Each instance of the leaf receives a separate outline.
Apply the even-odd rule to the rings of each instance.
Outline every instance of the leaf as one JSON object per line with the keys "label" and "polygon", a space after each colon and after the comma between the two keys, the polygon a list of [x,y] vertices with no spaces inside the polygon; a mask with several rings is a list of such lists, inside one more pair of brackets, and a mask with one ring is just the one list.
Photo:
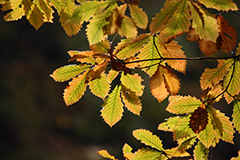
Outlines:
{"label": "leaf", "polygon": [[134,154],[132,153],[132,149],[133,150],[131,146],[130,146],[126,143],[125,143],[122,149],[122,150],[124,157],[125,158],[130,160],[130,158],[131,160]]}
{"label": "leaf", "polygon": [[122,85],[121,90],[122,99],[127,109],[133,113],[137,115],[140,115],[140,112],[142,108],[142,106],[141,102],[139,98],[136,94],[135,92],[134,92]]}
{"label": "leaf", "polygon": [[15,21],[22,18],[22,16],[26,15],[25,14],[24,9],[21,7],[19,7],[15,9],[5,15],[4,16],[4,20],[7,21]]}
{"label": "leaf", "polygon": [[210,113],[210,118],[212,119],[212,123],[215,130],[215,127],[219,132],[222,137],[223,133],[223,125],[220,119],[217,114],[215,109],[214,108],[210,106],[208,110],[209,115]]}
{"label": "leaf", "polygon": [[189,2],[192,18],[192,26],[195,30],[196,34],[198,34],[200,38],[200,39],[204,39],[210,41],[216,42],[217,38],[219,34],[219,26],[216,19],[208,13],[197,4],[191,1],[192,2]]}
{"label": "leaf", "polygon": [[208,68],[204,70],[204,71],[200,79],[200,82],[202,90],[206,90],[205,89],[213,87],[215,84],[219,83],[219,81],[223,80],[223,78],[226,74],[233,61],[231,60],[218,60],[218,64],[217,68],[211,69]]}
{"label": "leaf", "polygon": [[211,121],[208,117],[208,123],[205,129],[197,134],[197,136],[198,138],[205,147],[208,148],[211,146],[215,147],[216,143],[218,143],[220,137],[219,136],[216,131],[215,129],[214,131],[213,124],[212,125]]}
{"label": "leaf", "polygon": [[124,75],[124,74],[123,72],[120,80],[122,85],[123,85],[127,88],[129,89],[133,92],[135,92],[137,96],[141,96],[143,93],[144,86],[140,83],[143,81],[141,77],[142,76],[140,76],[137,74],[132,75],[128,74]]}
{"label": "leaf", "polygon": [[195,147],[194,152],[193,150],[194,154],[194,159],[197,160],[208,160],[208,158],[209,150],[199,141]]}
{"label": "leaf", "polygon": [[50,76],[56,81],[61,82],[66,81],[70,79],[75,77],[80,74],[86,70],[90,68],[90,66],[85,64],[81,64],[79,65],[69,65],[61,67],[55,70]]}
{"label": "leaf", "polygon": [[96,53],[92,51],[83,51],[71,50],[69,51],[68,52],[69,56],[70,54],[71,59],[68,61],[72,61],[75,60],[82,63],[86,63],[95,64],[95,59],[94,61],[93,55]]}
{"label": "leaf", "polygon": [[167,89],[170,94],[175,95],[179,92],[180,88],[180,81],[177,77],[177,75],[175,75],[172,69],[168,67],[163,67],[164,71],[164,72],[163,76],[164,74],[165,85]]}
{"label": "leaf", "polygon": [[119,72],[118,72],[114,70],[110,70],[107,77],[108,79],[109,84],[110,83],[118,76]]}
{"label": "leaf", "polygon": [[199,0],[199,2],[203,4],[208,8],[218,9],[216,10],[221,11],[219,10],[225,11],[234,10],[238,10],[238,9],[235,3],[231,0],[223,0],[225,1],[219,0]]}
{"label": "leaf", "polygon": [[190,128],[194,131],[193,132],[197,134],[198,133],[204,130],[206,127],[208,123],[208,113],[205,108],[205,106],[203,103],[202,106],[197,108],[191,115],[189,124]]}
{"label": "leaf", "polygon": [[146,14],[142,9],[143,8],[139,8],[138,5],[131,4],[127,5],[129,6],[131,16],[134,21],[139,28],[146,29],[148,22],[148,18]]}
{"label": "leaf", "polygon": [[[165,44],[167,50],[168,51],[164,52],[164,58],[186,58],[186,55],[185,57],[184,52],[185,51],[181,50],[182,46],[178,45],[176,41],[172,41],[169,43]],[[184,60],[178,61],[180,60],[166,60],[168,65],[172,68],[180,72],[185,73],[186,69],[186,61]]]}
{"label": "leaf", "polygon": [[161,152],[159,152],[149,148],[141,148],[143,149],[138,149],[138,151],[136,151],[134,155],[133,155],[131,160],[155,160],[162,159],[162,155]]}
{"label": "leaf", "polygon": [[[148,43],[144,45],[144,46],[140,51],[139,56],[138,54],[139,61],[144,60],[141,62],[139,62],[140,65],[145,72],[150,76],[151,76],[155,73],[158,68],[157,66],[160,62],[160,58],[164,55],[163,54],[161,51],[165,49],[158,37],[152,36],[150,36],[152,37],[149,37]],[[157,59],[158,59],[159,57],[159,60],[154,60]],[[145,68],[147,67],[148,69]],[[156,48],[155,46],[156,44]]]}
{"label": "leaf", "polygon": [[98,78],[100,78],[101,75],[105,70],[109,62],[105,61],[102,63],[97,65],[92,68],[91,68],[86,77],[86,83],[94,80]]}
{"label": "leaf", "polygon": [[151,78],[150,81],[150,89],[153,96],[157,99],[159,103],[165,99],[169,95],[169,91],[168,93],[164,80],[164,70],[163,66],[160,65],[157,70]]}
{"label": "leaf", "polygon": [[189,153],[184,150],[180,151],[180,149],[179,151],[177,147],[169,149],[164,150],[166,151],[165,152],[167,155],[168,158],[170,156],[175,157],[188,157],[191,155]]}
{"label": "leaf", "polygon": [[107,96],[110,89],[110,85],[107,80],[107,78],[105,74],[102,74],[101,77],[89,82],[89,87],[92,93],[97,96],[103,99]]}
{"label": "leaf", "polygon": [[105,53],[109,52],[110,48],[110,42],[107,40],[105,40],[99,43],[95,44],[94,44],[90,46],[91,50],[95,51],[93,52],[101,53]]}
{"label": "leaf", "polygon": [[162,141],[157,136],[152,134],[150,131],[143,129],[137,129],[133,131],[133,135],[136,139],[142,141],[140,142],[146,145],[151,146],[151,147],[156,149],[160,151],[164,151],[164,150],[162,146]]}
{"label": "leaf", "polygon": [[183,152],[188,149],[192,147],[194,144],[196,140],[196,136],[192,136],[194,137],[183,138],[185,139],[179,139],[178,142],[178,147],[176,147],[177,149],[177,151],[179,151]]}
{"label": "leaf", "polygon": [[[132,56],[135,56],[143,46],[148,40],[148,39],[150,35],[148,34],[143,34],[139,36],[136,39],[131,42],[125,42],[125,44],[119,43],[116,49],[114,50],[118,50],[114,53],[116,54],[118,58],[123,59],[125,59]],[[123,47],[120,46],[125,46]]]}
{"label": "leaf", "polygon": [[137,35],[137,28],[135,24],[131,18],[125,15],[122,20],[121,28],[119,28],[118,32],[121,37],[131,38],[134,39]]}
{"label": "leaf", "polygon": [[35,4],[33,5],[32,6],[32,11],[30,15],[28,16],[27,17],[28,20],[32,26],[35,26],[33,27],[37,30],[41,27],[44,22],[43,18],[44,19],[43,15],[40,11]]}
{"label": "leaf", "polygon": [[110,155],[107,150],[101,150],[97,152],[98,154],[105,158],[107,158],[113,160],[117,160],[114,156]]}
{"label": "leaf", "polygon": [[215,102],[219,102],[222,98],[224,96],[220,95],[219,94],[223,92],[223,83],[222,81],[218,83],[211,88],[209,88],[203,91],[202,95],[201,97],[203,101],[207,102],[207,104],[210,104],[208,105],[215,103]]}
{"label": "leaf", "polygon": [[238,151],[238,156],[236,157],[232,157],[231,160],[239,160],[240,158],[240,151]]}
{"label": "leaf", "polygon": [[175,117],[171,117],[166,120],[166,122],[163,122],[159,124],[158,129],[159,130],[173,132],[176,126],[176,125],[180,118],[181,117],[177,116]]}
{"label": "leaf", "polygon": [[121,101],[120,92],[121,87],[120,86],[116,86],[112,92],[112,93],[109,94],[108,98],[106,98],[103,105],[102,106],[101,115],[106,123],[111,127],[118,122],[121,118],[123,114],[123,105]]}
{"label": "leaf", "polygon": [[204,53],[207,57],[208,56],[218,51],[218,48],[216,43],[215,42],[203,39],[202,39],[198,41],[199,45],[199,48],[203,54]]}
{"label": "leaf", "polygon": [[49,22],[53,23],[52,18],[53,20],[53,16],[54,10],[53,12],[52,6],[49,1],[45,0],[37,0],[39,1],[34,1],[34,2],[42,13],[43,13],[44,18],[44,22]]}
{"label": "leaf", "polygon": [[72,80],[69,84],[69,87],[68,87],[64,90],[63,97],[66,104],[68,106],[76,102],[83,96],[86,89],[85,79],[88,72],[87,70],[86,72],[85,72]]}
{"label": "leaf", "polygon": [[239,101],[235,101],[234,104],[233,112],[232,116],[233,120],[232,121],[234,125],[234,126],[239,133],[240,131],[240,102]]}
{"label": "leaf", "polygon": [[171,101],[167,107],[166,110],[171,113],[178,114],[185,114],[194,112],[194,110],[198,108],[202,103],[202,102],[194,97],[189,96],[185,96],[185,97],[178,98],[174,100]]}
{"label": "leaf", "polygon": [[[232,96],[238,95],[240,92],[240,81],[238,76],[240,75],[240,65],[238,61],[236,62],[235,62],[228,72],[225,78],[224,79],[223,85],[225,89],[226,88],[227,88],[227,92],[229,93],[224,92],[226,93],[224,94],[226,101],[227,99],[228,95],[229,97],[228,93]],[[230,96],[230,100],[227,101],[229,103],[234,99],[231,97]]]}
{"label": "leaf", "polygon": [[220,31],[218,39],[218,43],[220,43],[219,46],[220,44],[220,49],[228,53],[233,50],[233,49],[236,45],[237,39],[236,31],[233,26],[230,26],[228,22],[225,20],[223,16],[219,15],[220,16],[217,16],[218,23],[220,27]]}

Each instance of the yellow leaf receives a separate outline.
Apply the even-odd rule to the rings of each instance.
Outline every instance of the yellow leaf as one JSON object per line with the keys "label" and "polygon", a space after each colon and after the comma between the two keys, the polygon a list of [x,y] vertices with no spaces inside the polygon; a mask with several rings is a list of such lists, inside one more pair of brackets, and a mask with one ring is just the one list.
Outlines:
{"label": "yellow leaf", "polygon": [[49,22],[53,23],[52,18],[53,20],[53,14],[54,12],[51,5],[50,6],[50,2],[47,0],[37,0],[39,1],[34,1],[34,2],[42,13],[45,15],[43,15],[44,17],[44,22]]}
{"label": "yellow leaf", "polygon": [[125,143],[122,149],[124,157],[127,159],[129,159],[129,160],[133,158],[131,157],[135,154],[132,153],[132,147],[130,146],[126,143]]}
{"label": "yellow leaf", "polygon": [[125,15],[122,20],[121,28],[119,28],[118,32],[121,37],[131,38],[134,39],[137,35],[137,28],[135,24],[131,18]]}
{"label": "yellow leaf", "polygon": [[195,147],[194,152],[193,150],[194,154],[194,159],[197,160],[208,160],[208,158],[209,150],[199,141]]}
{"label": "yellow leaf", "polygon": [[191,1],[191,2],[189,1],[190,8],[192,17],[192,26],[195,30],[196,34],[198,34],[200,38],[200,39],[204,39],[210,41],[216,42],[217,38],[219,34],[219,26],[216,19],[205,10],[203,9],[197,4]]}
{"label": "yellow leaf", "polygon": [[163,122],[159,124],[158,129],[159,130],[173,132],[176,125],[180,118],[179,116],[175,117],[171,117],[167,119],[166,118],[166,122]]}
{"label": "yellow leaf", "polygon": [[85,79],[88,72],[89,71],[85,71],[84,73],[75,78],[70,82],[68,87],[64,90],[63,97],[66,104],[68,106],[74,103],[75,103],[83,96],[86,89]]}
{"label": "yellow leaf", "polygon": [[164,151],[168,156],[169,158],[169,156],[176,157],[187,157],[191,156],[189,153],[184,150],[180,151],[179,149],[178,151],[178,147],[174,147],[176,148],[167,149]]}
{"label": "yellow leaf", "polygon": [[137,115],[140,115],[140,112],[142,108],[142,106],[141,102],[139,98],[136,94],[135,92],[134,92],[122,85],[121,90],[122,99],[127,109],[133,113]]}
{"label": "yellow leaf", "polygon": [[101,150],[97,152],[98,154],[105,158],[107,158],[113,160],[117,160],[114,156],[110,155],[107,150]]}
{"label": "yellow leaf", "polygon": [[170,94],[175,95],[179,92],[180,88],[180,81],[177,77],[177,75],[175,75],[172,69],[168,67],[163,67],[164,72],[163,76],[164,74],[165,85],[167,89]]}
{"label": "yellow leaf", "polygon": [[159,103],[165,99],[169,94],[169,92],[168,92],[164,82],[164,70],[163,66],[160,65],[157,70],[151,78],[150,81],[150,89],[152,94],[159,102]]}
{"label": "yellow leaf", "polygon": [[118,76],[119,72],[118,72],[114,70],[110,70],[107,77],[108,79],[109,84],[110,83]]}
{"label": "yellow leaf", "polygon": [[120,92],[121,88],[120,86],[116,86],[112,92],[112,93],[109,94],[108,98],[106,98],[103,105],[102,106],[101,115],[106,123],[111,127],[118,122],[121,118],[123,114],[123,105],[121,101]]}
{"label": "yellow leaf", "polygon": [[234,104],[233,112],[232,116],[233,120],[232,121],[234,125],[234,126],[239,133],[240,133],[240,102],[239,101],[235,101]]}
{"label": "yellow leaf", "polygon": [[[163,51],[164,55],[164,58],[186,58],[185,54],[184,56],[184,52],[185,51],[181,50],[182,46],[178,45],[176,41],[172,41],[169,43],[165,44],[167,50],[164,53]],[[174,69],[180,72],[185,73],[186,67],[186,60],[166,60],[168,65],[169,65]]]}
{"label": "yellow leaf", "polygon": [[225,11],[234,10],[238,10],[238,8],[236,4],[231,0],[223,0],[225,1],[221,0],[199,0],[200,3],[204,4],[207,8],[211,8],[216,9],[220,11],[221,10]]}
{"label": "yellow leaf", "polygon": [[133,155],[131,160],[162,160],[162,159],[164,160],[161,152],[148,148],[141,148],[143,149],[139,149],[133,154],[135,155]]}
{"label": "yellow leaf", "polygon": [[15,9],[5,15],[4,16],[4,20],[7,21],[15,21],[22,18],[22,16],[26,15],[25,14],[24,9],[21,7],[19,7]]}
{"label": "yellow leaf", "polygon": [[138,5],[131,4],[127,5],[129,6],[131,16],[134,21],[139,28],[146,29],[148,22],[148,18],[146,14],[142,9],[143,8],[139,8]]}
{"label": "yellow leaf", "polygon": [[31,13],[28,17],[28,22],[29,20],[30,24],[34,26],[36,30],[38,30],[44,22],[44,18],[42,13],[40,11],[34,3],[33,8]]}

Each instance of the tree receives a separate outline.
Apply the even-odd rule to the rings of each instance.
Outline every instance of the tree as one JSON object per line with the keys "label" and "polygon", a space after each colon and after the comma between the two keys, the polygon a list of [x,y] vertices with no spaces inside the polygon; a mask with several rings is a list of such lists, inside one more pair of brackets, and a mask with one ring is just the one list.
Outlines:
{"label": "tree", "polygon": [[[50,76],[57,82],[70,81],[63,94],[64,100],[67,106],[77,102],[84,94],[88,86],[92,93],[103,100],[101,115],[104,121],[112,128],[123,116],[124,106],[133,114],[140,115],[142,106],[140,98],[144,93],[143,77],[137,73],[137,68],[149,75],[151,93],[160,103],[168,97],[169,104],[165,110],[176,115],[159,124],[158,129],[167,132],[172,132],[174,141],[178,143],[177,147],[169,149],[163,148],[162,141],[150,131],[145,129],[137,129],[133,131],[133,136],[148,147],[133,151],[131,146],[126,143],[123,147],[123,154],[126,159],[170,159],[174,157],[181,157],[190,156],[187,150],[194,147],[193,155],[194,159],[208,159],[209,148],[214,147],[222,140],[229,143],[233,143],[234,133],[240,131],[240,99],[239,95],[240,89],[240,81],[238,77],[240,73],[240,45],[236,46],[237,40],[236,31],[222,15],[231,12],[239,14],[237,5],[231,0],[222,1],[218,0],[178,0],[174,1],[166,0],[162,9],[151,21],[149,27],[150,33],[138,34],[138,28],[146,29],[148,25],[148,17],[144,10],[139,7],[139,0],[122,0],[88,1],[80,0],[76,1],[68,0],[0,0],[5,21],[14,21],[26,16],[31,25],[38,29],[44,22],[52,22],[54,9],[56,10],[60,18],[60,23],[68,36],[76,35],[81,29],[83,23],[87,22],[86,32],[90,47],[90,51],[80,51],[72,50],[67,52],[71,57],[69,61],[77,61],[76,65],[69,65],[56,69]],[[202,92],[201,99],[190,95],[184,96],[178,94],[181,87],[180,80],[174,71],[185,73],[187,61],[202,61],[211,60],[219,62],[216,68],[206,68],[199,79]],[[174,39],[187,32],[187,40],[198,42],[200,51],[206,56],[192,57],[186,57],[182,48]],[[223,98],[229,105],[233,103],[233,113],[231,119],[214,107],[214,103],[219,102]],[[106,158],[117,159],[105,150],[100,150],[99,154]],[[219,49],[229,54],[223,57],[213,56]],[[116,36],[123,38],[114,47]],[[112,39],[110,35],[114,35]]]}

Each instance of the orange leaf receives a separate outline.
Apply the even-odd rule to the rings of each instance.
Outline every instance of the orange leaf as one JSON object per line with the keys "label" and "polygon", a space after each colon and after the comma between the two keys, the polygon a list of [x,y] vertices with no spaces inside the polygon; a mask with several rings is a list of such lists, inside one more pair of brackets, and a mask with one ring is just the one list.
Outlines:
{"label": "orange leaf", "polygon": [[200,40],[198,33],[197,35],[194,28],[191,28],[188,33],[187,36],[187,40],[190,41],[196,41]]}
{"label": "orange leaf", "polygon": [[168,67],[164,67],[164,76],[165,84],[167,89],[170,94],[175,95],[179,92],[180,88],[180,84],[179,80],[180,81],[174,73],[172,69]]}
{"label": "orange leaf", "polygon": [[198,133],[204,130],[206,127],[208,123],[208,113],[205,108],[205,106],[203,103],[201,106],[194,111],[191,115],[189,125],[191,129],[192,129],[194,133]]}
{"label": "orange leaf", "polygon": [[106,61],[102,63],[93,67],[88,73],[86,76],[86,80],[85,81],[86,83],[90,81],[92,81],[98,78],[99,78],[102,73],[103,72],[104,72],[108,64],[108,62]]}
{"label": "orange leaf", "polygon": [[169,92],[168,92],[164,82],[164,70],[163,66],[159,65],[157,70],[153,75],[150,80],[150,89],[152,94],[159,102],[159,103],[165,99],[169,94]]}
{"label": "orange leaf", "polygon": [[199,45],[199,48],[202,52],[203,53],[207,56],[208,56],[218,51],[217,44],[215,42],[206,40],[204,39],[202,39],[198,41]]}

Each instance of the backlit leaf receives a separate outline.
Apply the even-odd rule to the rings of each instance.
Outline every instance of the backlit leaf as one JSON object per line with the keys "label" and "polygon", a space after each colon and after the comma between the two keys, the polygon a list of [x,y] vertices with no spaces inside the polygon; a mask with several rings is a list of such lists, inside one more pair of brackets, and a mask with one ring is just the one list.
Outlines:
{"label": "backlit leaf", "polygon": [[108,64],[108,63],[109,62],[105,61],[102,63],[97,65],[92,68],[91,68],[86,77],[86,82],[89,82],[94,80],[98,78],[100,78],[100,76],[105,70]]}
{"label": "backlit leaf", "polygon": [[63,97],[66,104],[68,106],[76,102],[83,96],[86,89],[85,78],[86,78],[87,70],[85,73],[78,76],[79,77],[73,78],[73,80],[69,83],[69,87],[68,87],[64,90]]}
{"label": "backlit leaf", "polygon": [[120,72],[118,72],[114,70],[110,70],[107,77],[108,79],[109,84],[110,83],[116,78],[119,73]]}
{"label": "backlit leaf", "polygon": [[110,155],[107,150],[101,150],[97,152],[98,154],[105,158],[107,158],[113,160],[117,160],[114,156]]}
{"label": "backlit leaf", "polygon": [[159,102],[159,103],[165,99],[169,95],[169,91],[168,93],[164,80],[164,67],[160,65],[157,70],[151,78],[150,81],[150,89],[152,94]]}
{"label": "backlit leaf", "polygon": [[193,150],[194,155],[194,159],[197,160],[208,160],[208,158],[209,150],[199,141],[195,147],[194,152]]}
{"label": "backlit leaf", "polygon": [[131,4],[127,5],[129,6],[131,16],[134,21],[139,28],[146,29],[148,22],[148,18],[146,14],[142,9],[143,8],[139,8],[138,5]]}
{"label": "backlit leaf", "polygon": [[21,7],[19,7],[15,9],[5,15],[4,16],[4,20],[7,21],[15,21],[22,18],[22,16],[26,15],[25,14],[24,9]]}
{"label": "backlit leaf", "polygon": [[52,18],[53,20],[53,16],[54,10],[53,12],[52,6],[48,0],[37,0],[39,1],[34,1],[37,6],[44,15],[44,20],[45,22],[49,22],[53,23]]}
{"label": "backlit leaf", "polygon": [[152,149],[148,148],[141,148],[143,149],[138,149],[138,151],[136,151],[132,157],[132,159],[130,160],[162,160],[162,153]]}
{"label": "backlit leaf", "polygon": [[238,10],[238,9],[235,3],[231,0],[223,0],[225,1],[219,0],[199,0],[200,3],[204,4],[207,8],[211,8],[216,9],[220,11],[221,10],[225,11],[234,10]]}
{"label": "backlit leaf", "polygon": [[163,76],[164,74],[165,85],[167,89],[170,94],[175,95],[179,92],[180,88],[180,81],[177,77],[177,75],[175,75],[172,69],[168,67],[164,67],[163,70],[164,68],[164,72]]}
{"label": "backlit leaf", "polygon": [[136,95],[141,96],[143,93],[144,86],[140,83],[143,81],[141,77],[142,76],[140,76],[137,74],[132,75],[128,74],[124,75],[124,74],[123,72],[121,77],[120,81],[121,79],[121,84],[125,86],[127,88],[131,90],[131,91],[136,93]]}
{"label": "backlit leaf", "polygon": [[125,37],[124,36],[127,38],[135,38],[137,35],[137,28],[135,24],[131,18],[125,15],[122,20],[121,28],[119,28],[118,32],[121,37]]}
{"label": "backlit leaf", "polygon": [[166,122],[163,122],[159,124],[158,129],[159,130],[167,131],[172,132],[173,132],[175,128],[178,121],[179,121],[180,117],[176,116],[177,117],[171,117],[166,120]]}
{"label": "backlit leaf", "polygon": [[192,129],[194,133],[198,133],[204,130],[206,127],[208,123],[208,113],[205,108],[206,107],[202,108],[204,107],[198,107],[191,115],[189,125],[191,129]]}
{"label": "backlit leaf", "polygon": [[203,39],[202,39],[198,41],[199,47],[199,48],[203,54],[204,53],[207,57],[208,56],[218,51],[218,48],[216,43],[215,42]]}
{"label": "backlit leaf", "polygon": [[[167,50],[168,51],[164,52],[164,58],[185,58],[184,52],[181,48],[183,47],[179,45],[178,45],[176,41],[172,41],[169,43],[165,44]],[[184,60],[178,61],[180,60],[166,60],[168,65],[172,66],[170,67],[180,72],[185,73],[186,67],[186,61]]]}
{"label": "backlit leaf", "polygon": [[136,94],[135,92],[134,92],[122,85],[121,90],[122,99],[127,109],[133,113],[137,115],[140,115],[140,112],[142,108],[142,106],[141,102],[139,98]]}
{"label": "backlit leaf", "polygon": [[185,97],[178,98],[170,102],[166,109],[168,111],[171,113],[178,114],[192,113],[196,109],[202,104],[202,102],[194,97],[188,96],[183,96]]}
{"label": "backlit leaf", "polygon": [[95,64],[95,61],[92,56],[94,55],[94,52],[92,51],[83,51],[71,50],[69,51],[68,52],[69,56],[70,54],[71,59],[68,61],[72,61],[75,60],[82,63],[86,63]]}
{"label": "backlit leaf", "polygon": [[231,160],[239,160],[240,158],[240,151],[238,151],[238,156],[236,157],[231,158]]}
{"label": "backlit leaf", "polygon": [[125,143],[122,149],[123,155],[125,158],[130,160],[131,158],[132,160],[132,156],[135,154],[132,153],[132,149],[133,150],[131,146],[130,146],[126,143]]}
{"label": "backlit leaf", "polygon": [[105,40],[101,42],[96,44],[91,45],[90,47],[94,52],[101,53],[105,53],[109,52],[110,48],[110,42],[107,40]]}
{"label": "backlit leaf", "polygon": [[210,117],[212,120],[212,122],[214,129],[217,129],[222,137],[223,133],[223,125],[216,111],[213,107],[209,107],[208,110],[209,115],[210,113]]}
{"label": "backlit leaf", "polygon": [[230,68],[232,62],[234,61],[231,60],[218,60],[218,64],[217,68],[211,69],[208,68],[204,70],[204,71],[200,79],[200,82],[202,90],[204,90],[208,88],[210,88],[216,84],[220,82],[219,81],[223,80],[223,78],[226,74],[229,69],[229,66]]}
{"label": "backlit leaf", "polygon": [[160,151],[163,151],[164,150],[162,146],[162,142],[156,135],[152,134],[153,133],[149,131],[144,129],[137,129],[133,131],[133,135],[136,139],[142,141],[140,142],[146,145],[151,146],[151,147],[156,149]]}
{"label": "backlit leaf", "polygon": [[79,65],[70,65],[64,66],[55,70],[50,76],[56,81],[61,82],[66,81],[77,76],[77,75],[81,74],[81,73],[91,67],[89,65],[81,64]]}
{"label": "backlit leaf", "polygon": [[239,133],[240,133],[240,102],[239,101],[235,101],[234,104],[233,112],[232,116],[233,120],[232,119],[234,126]]}
{"label": "backlit leaf", "polygon": [[118,122],[121,118],[123,114],[123,103],[121,101],[120,92],[121,88],[120,86],[116,86],[114,89],[105,100],[103,105],[102,106],[101,115],[106,123],[111,127]]}
{"label": "backlit leaf", "polygon": [[198,34],[200,38],[200,39],[204,39],[210,41],[216,42],[217,38],[219,34],[219,26],[216,19],[205,10],[203,9],[197,4],[191,1],[192,2],[189,2],[192,18],[192,26],[195,30],[196,34]]}
{"label": "backlit leaf", "polygon": [[164,151],[167,155],[167,156],[169,160],[170,156],[173,157],[188,157],[191,155],[189,153],[184,150],[180,150],[182,151],[178,150],[178,147],[174,147],[176,148],[167,149]]}
{"label": "backlit leaf", "polygon": [[178,145],[177,150],[182,152],[192,147],[194,144],[197,138],[195,137],[197,136],[192,136],[194,137],[188,137],[183,139],[179,139],[178,141]]}
{"label": "backlit leaf", "polygon": [[107,78],[105,74],[101,74],[101,77],[89,82],[89,87],[92,93],[97,96],[103,99],[107,96],[110,89],[110,85],[107,80]]}
{"label": "backlit leaf", "polygon": [[43,15],[40,11],[35,4],[31,7],[33,7],[31,14],[27,17],[28,20],[32,26],[35,26],[33,27],[37,30],[41,27],[44,22],[43,18],[44,19]]}

